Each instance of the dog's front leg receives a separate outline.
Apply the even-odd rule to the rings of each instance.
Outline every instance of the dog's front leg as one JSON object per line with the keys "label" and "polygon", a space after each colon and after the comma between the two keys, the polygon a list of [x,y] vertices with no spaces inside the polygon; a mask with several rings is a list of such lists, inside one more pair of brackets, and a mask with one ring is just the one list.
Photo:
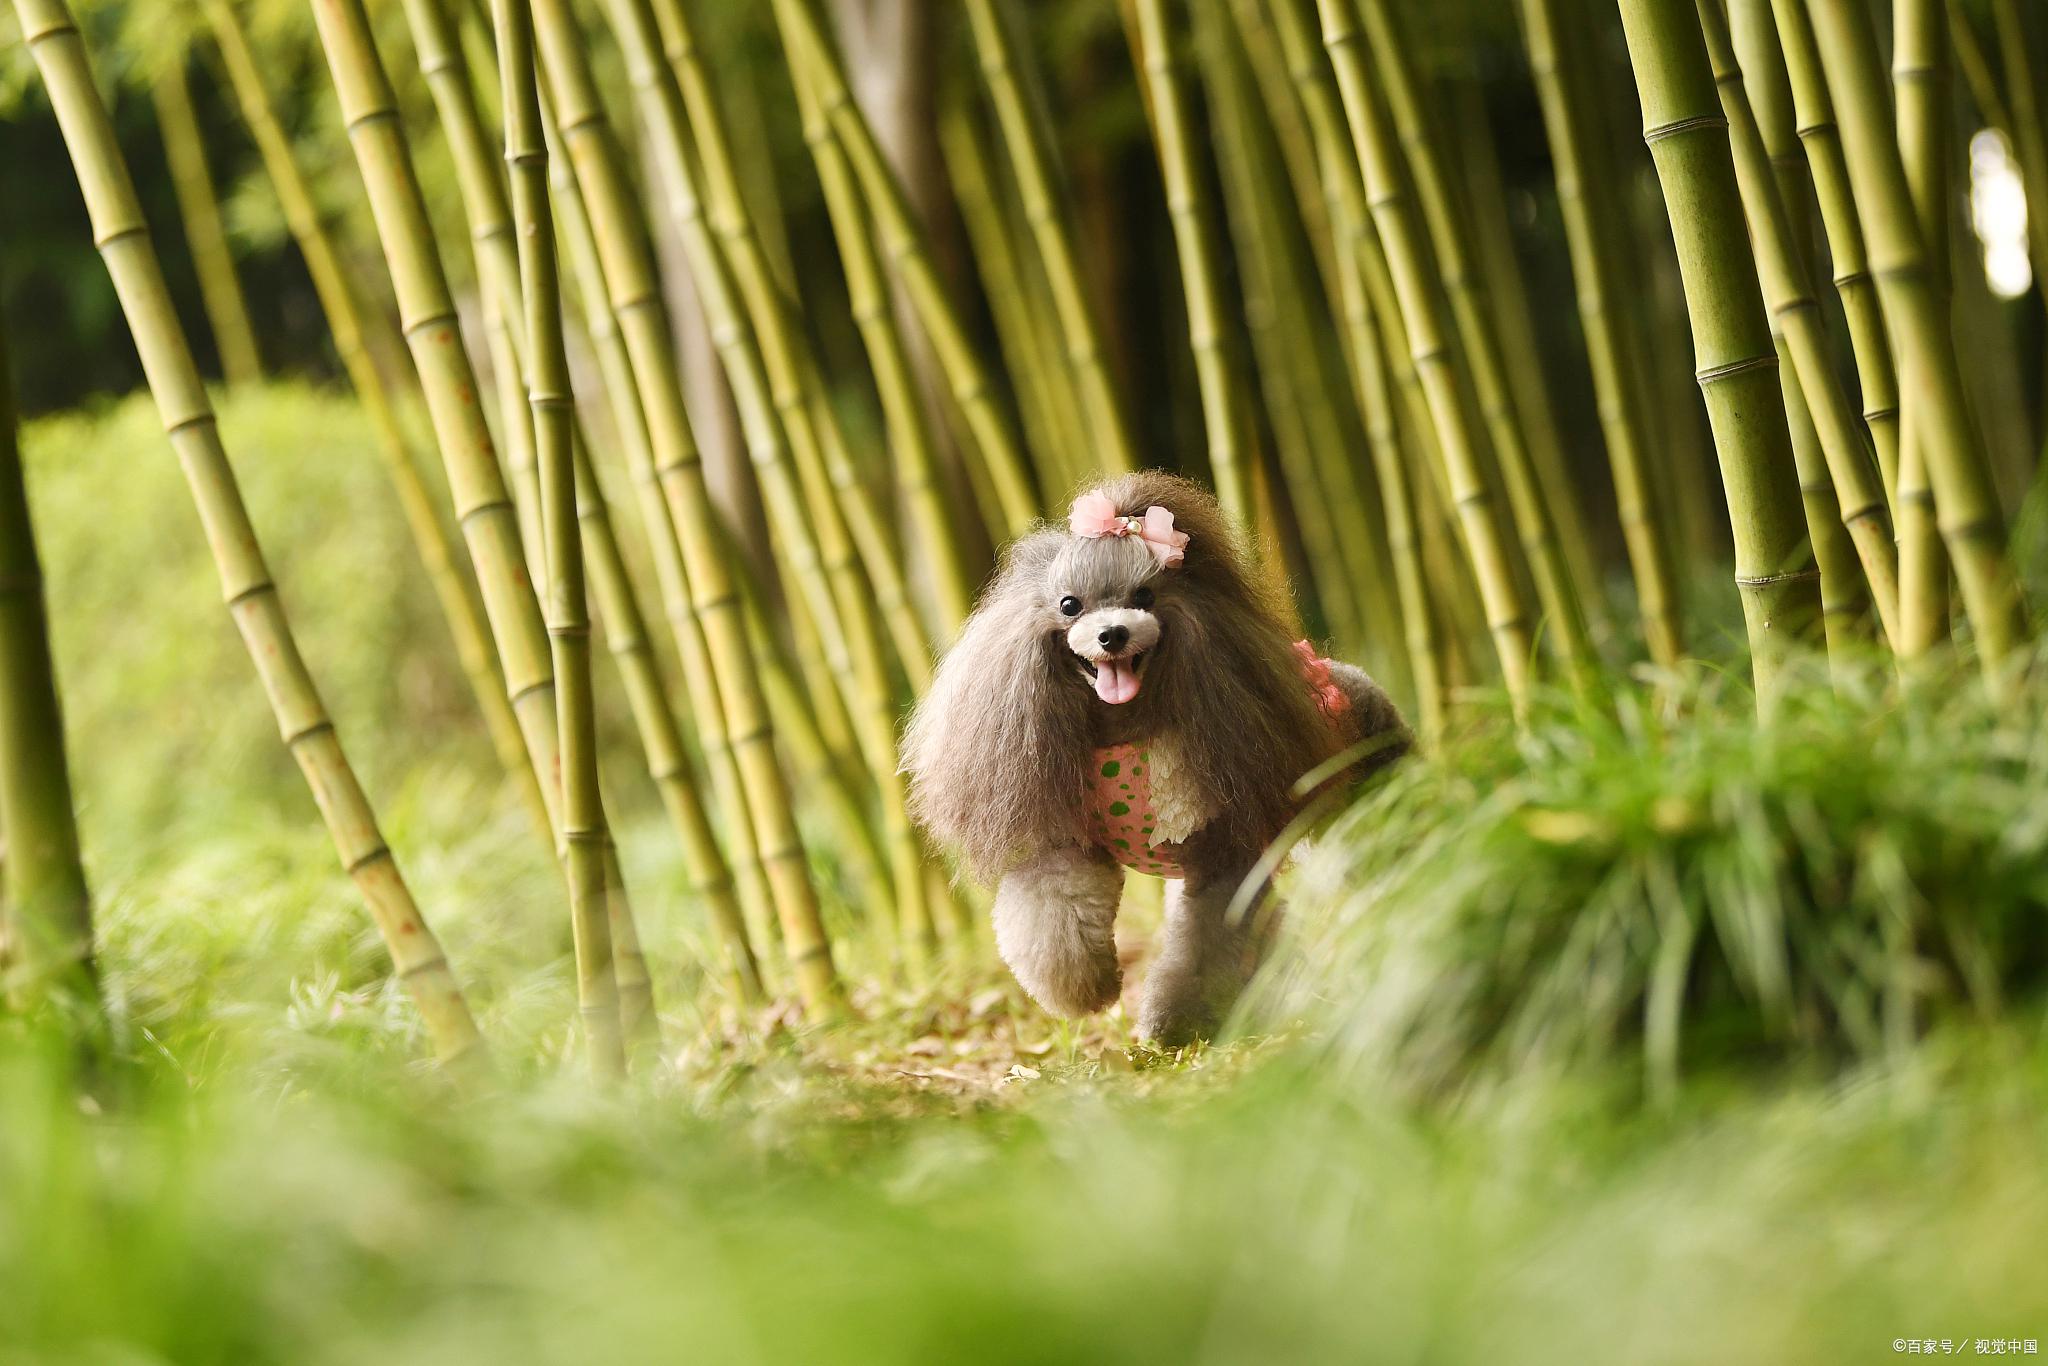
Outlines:
{"label": "dog's front leg", "polygon": [[1122,978],[1112,931],[1123,887],[1123,871],[1101,849],[1070,847],[1049,851],[1003,876],[993,906],[994,932],[1000,954],[1024,989],[1049,1013],[1072,1017],[1100,1010],[1117,1001]]}
{"label": "dog's front leg", "polygon": [[1190,864],[1183,880],[1168,883],[1165,920],[1158,956],[1145,977],[1138,1017],[1139,1034],[1163,1046],[1175,1047],[1214,1035],[1254,970],[1275,909],[1265,896],[1234,923],[1228,909],[1252,861],[1232,860],[1220,868],[1206,868]]}

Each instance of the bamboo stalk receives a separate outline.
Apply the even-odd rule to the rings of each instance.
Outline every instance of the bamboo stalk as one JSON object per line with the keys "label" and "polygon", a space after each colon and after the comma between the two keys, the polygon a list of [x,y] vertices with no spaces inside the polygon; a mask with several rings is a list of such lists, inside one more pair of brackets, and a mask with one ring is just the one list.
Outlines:
{"label": "bamboo stalk", "polygon": [[1017,75],[1021,64],[1028,61],[1028,49],[1014,42],[995,0],[968,0],[968,15],[983,81],[995,110],[1003,140],[1058,315],[1065,353],[1103,469],[1114,472],[1134,470],[1139,464],[1106,365],[1097,324],[1073,249],[1065,208],[1057,189],[1056,150],[1042,140]]}
{"label": "bamboo stalk", "polygon": [[[1944,311],[1928,273],[1927,255],[1897,143],[1890,134],[1885,87],[1868,18],[1841,0],[1820,0],[1808,7],[1829,90],[1842,115],[1844,150],[1856,201],[1863,207],[1872,268],[1900,357],[1909,403],[1920,415],[1913,419],[1916,439],[1923,440],[1944,542],[1955,569],[1989,682],[1998,691],[2008,684],[2009,664],[2022,649],[2025,631],[2020,592],[2005,550],[2005,529],[1983,448],[1967,411],[1958,361]],[[1782,19],[1801,0],[1774,0]]]}
{"label": "bamboo stalk", "polygon": [[[542,114],[550,145],[549,171],[558,222],[572,268],[647,542],[661,600],[683,672],[694,728],[733,855],[728,864],[697,791],[675,718],[649,648],[633,648],[628,642],[645,636],[644,619],[621,564],[617,590],[606,589],[617,540],[590,541],[600,611],[608,645],[620,661],[622,675],[663,804],[681,837],[694,895],[705,902],[728,958],[728,967],[742,1000],[751,1003],[763,993],[760,953],[774,936],[772,900],[747,809],[739,769],[727,738],[717,684],[701,625],[691,609],[691,594],[675,531],[659,485],[636,377],[610,303],[597,246],[581,195],[545,101]],[[579,471],[579,481],[592,486],[589,503],[603,507],[593,476]]]}
{"label": "bamboo stalk", "polygon": [[773,0],[794,80],[809,82],[862,187],[885,256],[899,278],[973,438],[973,444],[997,494],[1008,534],[1020,535],[1037,521],[1039,500],[1026,454],[1020,449],[998,404],[996,387],[981,360],[931,258],[929,244],[906,195],[848,88],[839,61],[808,0]]}
{"label": "bamboo stalk", "polygon": [[1255,167],[1244,80],[1209,11],[1195,11],[1196,43],[1212,110],[1228,237],[1234,246],[1247,333],[1252,343],[1255,376],[1263,393],[1281,477],[1286,486],[1313,593],[1330,633],[1355,642],[1363,631],[1342,546],[1335,530],[1331,497],[1323,488],[1310,451],[1309,412],[1321,396],[1314,393],[1316,366],[1304,317],[1283,319],[1277,235],[1266,211],[1271,200],[1284,198]]}
{"label": "bamboo stalk", "polygon": [[[826,479],[818,438],[803,399],[803,371],[784,323],[782,306],[749,234],[737,221],[741,211],[728,163],[716,189],[709,187],[711,158],[693,164],[683,130],[683,97],[660,55],[657,27],[646,0],[610,0],[607,6],[705,312],[734,394],[777,539],[793,569],[813,626],[850,661],[852,692],[847,696],[858,743],[879,795],[891,856],[891,880],[905,951],[922,958],[935,940],[923,891],[922,854],[908,812],[895,748],[895,710],[874,617],[858,575],[845,526]],[[730,232],[715,235],[707,209],[713,205],[733,223]],[[703,130],[709,92],[692,107]],[[727,251],[736,247],[742,266],[736,272]]]}
{"label": "bamboo stalk", "polygon": [[1484,466],[1489,454],[1469,422],[1450,355],[1448,333],[1427,258],[1423,231],[1403,187],[1398,150],[1389,114],[1380,103],[1361,48],[1362,36],[1350,0],[1318,0],[1323,30],[1372,215],[1398,297],[1398,317],[1438,442],[1444,469],[1507,689],[1518,711],[1527,704],[1533,643],[1527,606],[1514,571],[1515,557],[1504,520],[1488,485]]}
{"label": "bamboo stalk", "polygon": [[4,335],[0,335],[0,846],[6,851],[0,872],[0,999],[19,1010],[33,1011],[47,1005],[89,1037],[101,1009],[94,961],[91,898],[81,859],[44,590],[18,442],[14,402]]}
{"label": "bamboo stalk", "polygon": [[[320,0],[315,17],[396,293],[403,331],[424,391],[455,507],[482,593],[508,691],[549,807],[558,849],[564,848],[560,737],[551,651],[524,557],[517,520],[477,398],[475,376],[459,334],[456,313],[387,76],[375,48],[360,0]],[[599,1057],[611,1051],[601,1032],[591,1045]],[[600,1018],[594,1005],[587,1026]]]}
{"label": "bamboo stalk", "polygon": [[[683,100],[708,201],[708,219],[721,244],[755,336],[775,406],[799,469],[826,488],[813,497],[815,523],[849,633],[872,633],[876,626],[861,621],[878,615],[904,669],[919,690],[930,681],[932,649],[909,601],[900,549],[894,544],[886,516],[854,469],[810,344],[796,318],[790,287],[778,281],[748,207],[711,77],[681,0],[659,0],[669,69]],[[870,756],[893,774],[893,709],[883,680],[880,704],[891,720],[871,738],[888,739],[887,751]],[[844,544],[849,541],[873,586],[872,594],[861,588]],[[863,674],[868,703],[875,706],[875,676]]]}
{"label": "bamboo stalk", "polygon": [[1704,394],[1727,495],[1735,546],[1737,587],[1742,597],[1760,706],[1768,707],[1801,640],[1820,621],[1818,575],[1802,509],[1770,330],[1746,233],[1733,156],[1697,14],[1690,0],[1621,0],[1621,16],[1643,111],[1644,130],[1666,201],[1692,326],[1698,380]]}
{"label": "bamboo stalk", "polygon": [[220,575],[223,595],[267,692],[285,743],[307,779],[343,862],[380,931],[397,973],[418,1007],[438,1057],[447,1065],[481,1050],[481,1040],[446,959],[412,898],[303,661],[240,496],[186,339],[179,325],[108,113],[93,84],[84,44],[63,0],[14,0],[22,35],[41,73],[78,173],[94,235],[129,323],[169,440],[180,459]]}
{"label": "bamboo stalk", "polygon": [[796,88],[806,139],[816,166],[847,281],[852,315],[862,337],[882,408],[896,475],[896,490],[916,529],[915,543],[929,568],[929,585],[939,618],[938,638],[950,640],[969,610],[971,586],[943,489],[939,486],[936,453],[928,431],[910,356],[899,330],[866,213],[849,166],[809,85],[798,81]]}
{"label": "bamboo stalk", "polygon": [[541,51],[562,136],[589,214],[615,319],[625,339],[645,415],[658,478],[681,552],[694,614],[702,629],[717,683],[721,707],[791,970],[814,1019],[836,1008],[839,989],[786,783],[774,749],[774,725],[765,703],[734,577],[681,394],[674,348],[646,230],[633,207],[636,199],[616,134],[598,99],[579,26],[562,0],[539,0],[535,7]]}
{"label": "bamboo stalk", "polygon": [[202,304],[217,347],[225,382],[237,387],[259,383],[263,377],[260,353],[247,304],[235,267],[191,94],[184,55],[171,58],[149,87],[187,245],[200,284]]}
{"label": "bamboo stalk", "polygon": [[1860,213],[1850,185],[1840,133],[1821,67],[1811,26],[1803,7],[1772,4],[1772,8],[1792,96],[1795,128],[1806,158],[1854,355],[1862,398],[1864,424],[1870,434],[1894,520],[1900,515],[1897,501],[1899,431],[1898,384],[1882,302],[1870,270]]}
{"label": "bamboo stalk", "polygon": [[1663,668],[1674,668],[1685,654],[1671,546],[1660,515],[1648,462],[1648,423],[1632,381],[1615,302],[1622,292],[1613,224],[1597,212],[1585,188],[1599,172],[1580,73],[1575,65],[1562,0],[1521,0],[1523,30],[1541,104],[1599,416],[1636,592],[1638,613],[1650,659]]}
{"label": "bamboo stalk", "polygon": [[[1897,0],[1893,7],[1894,33],[1892,76],[1898,147],[1924,246],[1928,281],[1945,319],[1951,316],[1947,197],[1950,191],[1950,64],[1942,0]],[[1901,595],[1901,656],[1909,661],[1923,655],[1949,636],[1948,562],[1941,543],[1940,518],[1930,481],[1928,442],[1931,438],[1910,386],[1902,409],[1898,491]]]}
{"label": "bamboo stalk", "polygon": [[1570,676],[1581,682],[1597,662],[1572,574],[1558,541],[1551,499],[1568,494],[1563,488],[1547,495],[1536,468],[1505,378],[1506,368],[1484,296],[1483,283],[1473,266],[1467,228],[1450,189],[1425,109],[1425,99],[1403,34],[1386,0],[1347,0],[1363,18],[1367,46],[1371,51],[1450,305],[1454,328],[1477,396],[1552,640]]}
{"label": "bamboo stalk", "polygon": [[[1385,270],[1372,229],[1359,168],[1344,128],[1344,111],[1310,21],[1296,0],[1272,0],[1268,8],[1288,78],[1295,86],[1323,185],[1332,233],[1337,293],[1332,303],[1342,326],[1347,360],[1377,483],[1410,671],[1425,736],[1438,737],[1447,705],[1448,669],[1427,590],[1419,512],[1399,432],[1391,372],[1404,367],[1412,384],[1413,364],[1389,356],[1382,345],[1366,280],[1368,260],[1378,272]],[[1461,602],[1470,589],[1464,576],[1453,573],[1439,585],[1445,606]],[[1419,444],[1415,457],[1426,464],[1440,459]],[[1390,307],[1392,324],[1399,325],[1398,307]],[[1417,438],[1428,435],[1426,419]]]}
{"label": "bamboo stalk", "polygon": [[1245,377],[1230,341],[1235,329],[1226,311],[1215,242],[1214,211],[1194,149],[1191,108],[1181,70],[1178,42],[1165,0],[1138,0],[1135,6],[1143,78],[1154,114],[1154,133],[1175,240],[1204,420],[1211,477],[1224,511],[1243,528],[1253,527],[1251,455],[1245,444],[1249,434],[1250,404]]}
{"label": "bamboo stalk", "polygon": [[[1821,578],[1822,607],[1831,651],[1854,640],[1857,623],[1873,600],[1888,638],[1896,642],[1898,623],[1898,559],[1877,466],[1834,368],[1832,351],[1812,285],[1806,250],[1783,192],[1781,175],[1798,173],[1800,156],[1791,124],[1789,86],[1778,79],[1783,71],[1762,60],[1776,49],[1768,15],[1757,2],[1746,6],[1744,30],[1758,75],[1746,82],[1719,0],[1697,0],[1696,8],[1730,136],[1733,161],[1748,221],[1761,290],[1771,316],[1789,422],[1795,419],[1794,401],[1806,415],[1812,446],[1801,452],[1799,427],[1793,426],[1795,462]],[[1759,113],[1769,115],[1775,149],[1766,140]],[[1758,90],[1757,107],[1751,107],[1750,87]]]}
{"label": "bamboo stalk", "polygon": [[1048,485],[1066,489],[1084,481],[1083,460],[1061,458],[1090,446],[1079,421],[1081,404],[1051,316],[1050,292],[1031,267],[1037,255],[1014,240],[1005,198],[989,170],[995,159],[966,109],[956,102],[941,109],[939,133],[943,157],[977,274],[993,320],[1000,353],[1011,378],[1030,448],[1045,453]]}
{"label": "bamboo stalk", "polygon": [[550,830],[544,801],[492,655],[488,629],[420,469],[419,458],[398,417],[396,400],[367,347],[366,326],[386,326],[382,315],[361,308],[262,77],[241,20],[229,0],[205,0],[205,14],[237,100],[321,304],[338,357],[367,418],[417,550],[450,631],[458,661],[470,685],[499,761],[543,834]]}
{"label": "bamboo stalk", "polygon": [[591,1067],[601,1075],[624,1072],[619,986],[613,971],[604,854],[611,840],[599,788],[586,575],[578,522],[576,464],[571,450],[574,409],[560,306],[560,282],[547,183],[547,156],[541,125],[531,9],[526,0],[492,0],[502,95],[505,159],[508,164],[520,291],[524,301],[525,371],[539,475],[538,500],[545,559],[545,616],[556,688],[562,820],[580,1003]]}
{"label": "bamboo stalk", "polygon": [[[744,1000],[758,992],[758,968],[744,914],[734,902],[734,880],[710,831],[644,625],[645,619],[616,541],[616,534],[572,407],[568,424],[583,548],[591,565],[609,653],[620,671],[648,765],[683,848],[693,888],[703,900],[729,971]],[[460,180],[486,295],[495,295],[506,365],[522,366],[530,333],[523,311],[518,252],[512,234],[514,214],[487,148],[475,92],[450,19],[437,0],[412,0],[408,6],[423,67],[435,73],[438,105],[464,173]],[[615,897],[614,945],[624,1022],[632,1038],[654,1032],[656,1022],[649,981],[629,905]],[[563,215],[571,236],[589,231],[579,202],[575,216]],[[545,101],[540,102],[542,146],[553,136]],[[529,414],[514,412],[508,425],[541,429]],[[531,496],[532,525],[538,528],[538,477]],[[621,884],[614,852],[608,852],[611,882]],[[672,538],[672,529],[663,529],[650,539]]]}

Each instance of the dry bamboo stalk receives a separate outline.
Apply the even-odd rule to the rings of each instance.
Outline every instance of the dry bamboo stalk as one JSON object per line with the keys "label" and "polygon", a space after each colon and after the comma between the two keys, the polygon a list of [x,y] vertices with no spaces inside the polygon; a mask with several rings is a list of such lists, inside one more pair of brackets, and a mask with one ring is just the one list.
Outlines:
{"label": "dry bamboo stalk", "polygon": [[[387,326],[381,314],[364,312],[350,286],[333,239],[321,217],[259,69],[241,20],[229,0],[205,0],[205,14],[234,92],[322,306],[339,359],[368,420],[414,542],[450,630],[459,663],[469,683],[497,755],[540,831],[549,832],[547,809],[492,654],[488,630],[420,470],[418,454],[398,418],[398,404],[367,346],[366,326]],[[394,335],[391,349],[402,349],[402,340]]]}
{"label": "dry bamboo stalk", "polygon": [[541,50],[563,141],[590,216],[613,313],[630,355],[661,488],[682,554],[691,601],[712,662],[725,722],[791,970],[810,1013],[819,1018],[836,1008],[840,991],[785,781],[774,748],[774,729],[746,629],[733,566],[724,544],[682,398],[675,351],[646,233],[616,133],[598,100],[579,26],[562,0],[539,0],[535,7]]}
{"label": "dry bamboo stalk", "polygon": [[968,0],[968,14],[981,72],[999,123],[1003,140],[1058,316],[1065,353],[1104,470],[1129,472],[1139,463],[1105,363],[1098,325],[1081,277],[1057,183],[1056,151],[1041,138],[1017,74],[1027,52],[1013,41],[995,0]]}
{"label": "dry bamboo stalk", "polygon": [[129,324],[170,443],[180,459],[220,574],[223,595],[268,695],[285,743],[307,779],[344,864],[380,931],[397,973],[418,1006],[438,1057],[447,1065],[481,1050],[481,1040],[446,959],[412,898],[303,661],[241,498],[185,337],[179,326],[108,112],[94,87],[84,44],[63,0],[14,0],[22,35],[41,73],[78,173],[94,235]]}
{"label": "dry bamboo stalk", "polygon": [[[1946,311],[1930,279],[1927,250],[1890,120],[1884,79],[1868,17],[1842,0],[1818,0],[1807,6],[1831,97],[1842,113],[1841,131],[1850,179],[1868,238],[1871,264],[1901,363],[1916,438],[1922,441],[1946,544],[1991,687],[2003,693],[2025,640],[2024,608],[2005,546],[2005,529],[1982,444],[1970,419]],[[1774,0],[1784,30],[1784,12],[1802,0]]]}
{"label": "dry bamboo stalk", "polygon": [[202,304],[216,344],[225,382],[236,387],[258,383],[263,379],[260,351],[229,243],[192,98],[183,53],[171,59],[149,87],[187,245],[201,288]]}
{"label": "dry bamboo stalk", "polygon": [[862,187],[885,256],[902,282],[950,389],[972,433],[974,447],[997,494],[1008,534],[1021,534],[1036,522],[1040,505],[1026,454],[1020,449],[998,404],[996,387],[978,355],[932,261],[925,236],[906,195],[851,94],[837,58],[807,0],[773,0],[794,80],[809,82]]}

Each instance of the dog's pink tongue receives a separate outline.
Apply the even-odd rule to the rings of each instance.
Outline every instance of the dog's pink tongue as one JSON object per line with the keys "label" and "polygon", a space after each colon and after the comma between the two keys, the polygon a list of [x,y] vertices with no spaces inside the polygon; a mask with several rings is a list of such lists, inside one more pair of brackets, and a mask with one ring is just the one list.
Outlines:
{"label": "dog's pink tongue", "polygon": [[1111,659],[1098,662],[1094,682],[1099,698],[1108,704],[1125,704],[1139,694],[1140,687],[1138,676],[1128,660]]}

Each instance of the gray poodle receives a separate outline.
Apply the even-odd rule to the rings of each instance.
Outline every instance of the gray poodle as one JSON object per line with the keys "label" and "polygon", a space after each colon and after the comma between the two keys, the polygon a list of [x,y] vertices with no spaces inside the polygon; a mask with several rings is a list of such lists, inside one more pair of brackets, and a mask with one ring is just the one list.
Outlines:
{"label": "gray poodle", "polygon": [[1015,542],[910,721],[903,753],[915,816],[940,839],[959,846],[974,873],[998,881],[993,914],[998,950],[1019,981],[1047,1011],[1069,1017],[1103,1009],[1119,998],[1122,977],[1112,934],[1126,867],[1169,879],[1165,932],[1137,1011],[1142,1035],[1171,1046],[1212,1033],[1257,964],[1256,919],[1226,914],[1235,893],[1302,802],[1296,781],[1341,753],[1359,750],[1347,776],[1359,776],[1406,751],[1409,735],[1391,700],[1365,673],[1291,641],[1285,600],[1254,572],[1214,498],[1196,485],[1161,472],[1117,476],[1078,497],[1065,527],[1044,526]]}

